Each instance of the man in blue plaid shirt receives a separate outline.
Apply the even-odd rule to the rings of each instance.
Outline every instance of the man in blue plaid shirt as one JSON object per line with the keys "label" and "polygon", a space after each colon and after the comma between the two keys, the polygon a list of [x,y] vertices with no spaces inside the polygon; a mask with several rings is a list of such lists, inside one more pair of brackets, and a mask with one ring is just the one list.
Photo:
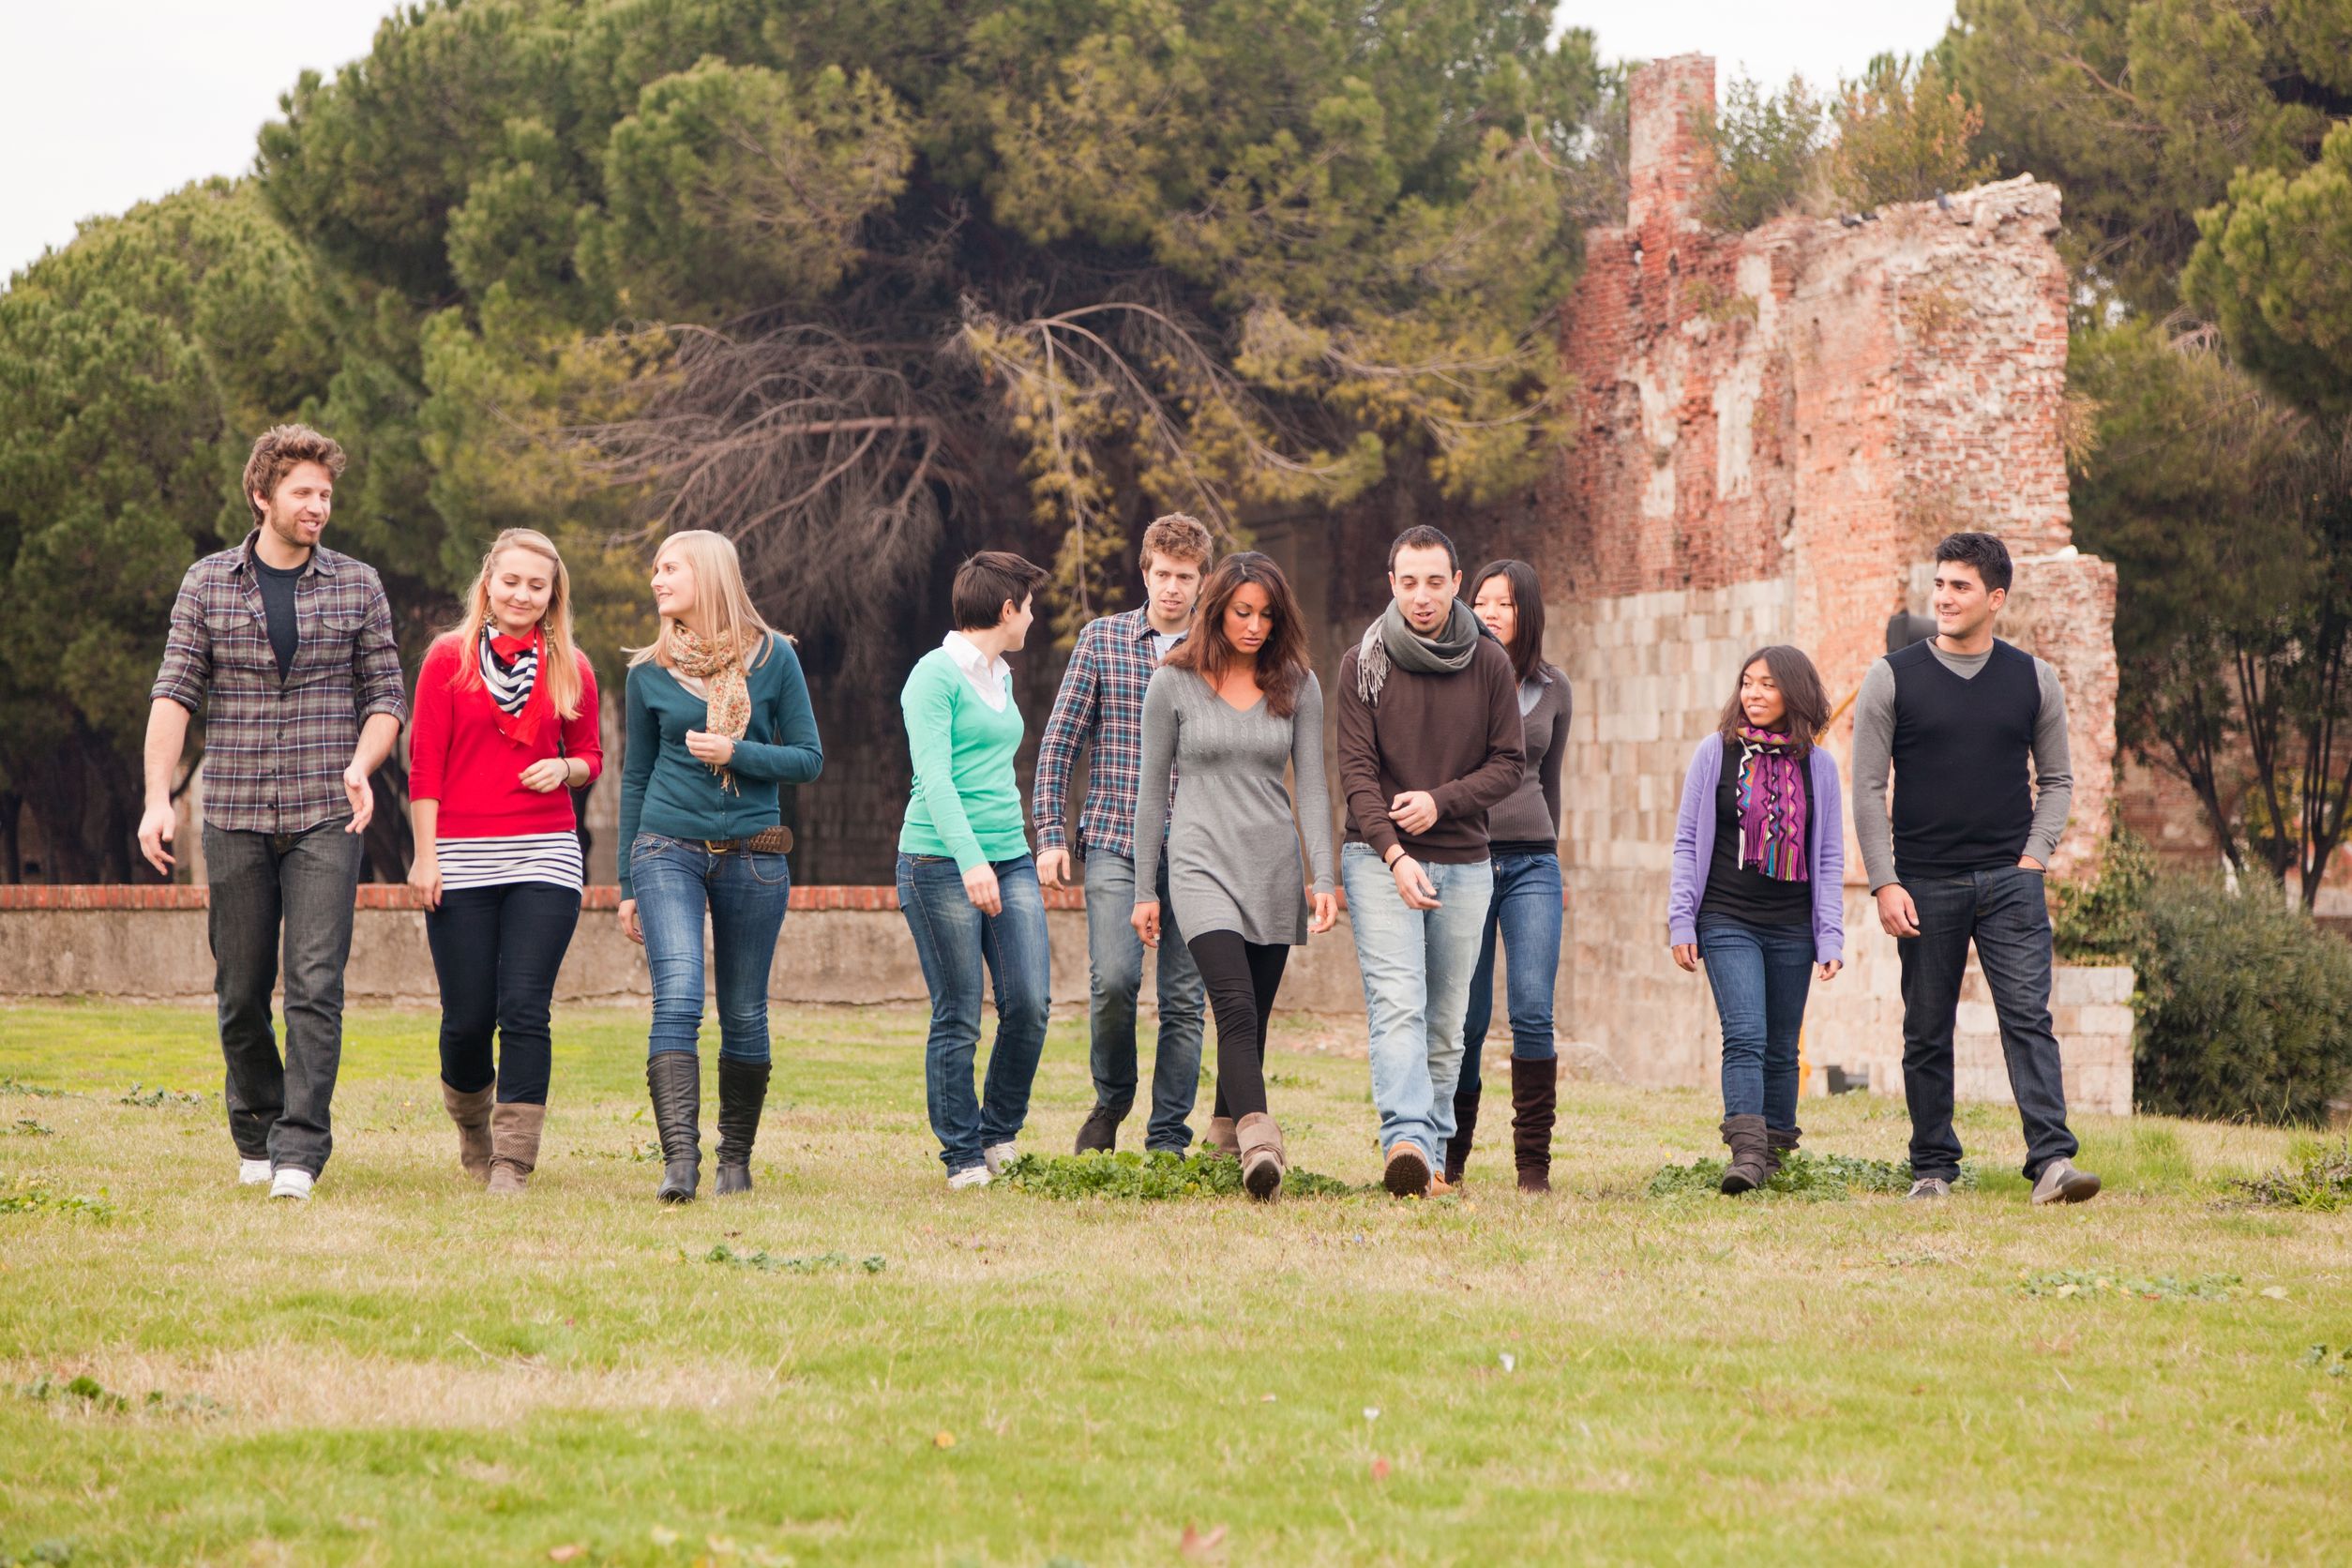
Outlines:
{"label": "man in blue plaid shirt", "polygon": [[[1084,862],[1091,988],[1091,1064],[1097,1102],[1075,1139],[1078,1152],[1110,1149],[1138,1092],[1137,999],[1141,984],[1143,947],[1129,921],[1135,899],[1134,855],[1144,697],[1153,671],[1184,634],[1214,545],[1206,528],[1194,518],[1175,513],[1156,520],[1145,532],[1139,556],[1148,596],[1145,608],[1097,619],[1081,629],[1041,741],[1035,770],[1033,812],[1038,837],[1037,872],[1048,887],[1066,882],[1074,846]],[[1183,1153],[1188,1149],[1202,1042],[1204,988],[1180,933],[1167,923],[1171,909],[1163,855],[1157,893],[1165,914],[1157,964],[1159,1023],[1147,1148]],[[1085,804],[1073,845],[1066,826],[1066,800],[1077,754],[1092,743]],[[1165,820],[1144,830],[1165,834]],[[1213,1140],[1230,1130],[1212,1126]]]}

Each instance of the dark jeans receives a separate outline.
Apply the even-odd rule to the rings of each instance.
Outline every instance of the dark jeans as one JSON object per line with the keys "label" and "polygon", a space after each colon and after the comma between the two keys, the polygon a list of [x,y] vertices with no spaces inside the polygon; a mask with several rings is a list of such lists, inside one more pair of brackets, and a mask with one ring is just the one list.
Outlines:
{"label": "dark jeans", "polygon": [[[897,891],[931,997],[931,1021],[926,1048],[927,1098],[931,1124],[950,1175],[984,1165],[984,1150],[1012,1140],[1022,1127],[1049,1018],[1050,952],[1042,893],[1031,855],[993,863],[1002,898],[1001,913],[987,916],[969,900],[957,863],[948,857],[899,855],[897,866]],[[993,979],[998,1025],[981,1098],[974,1097],[972,1075],[980,1032],[984,982]]]}
{"label": "dark jeans", "polygon": [[701,842],[641,832],[629,848],[631,878],[654,991],[648,1054],[697,1051],[706,988],[703,931],[708,912],[722,1057],[761,1063],[769,1061],[768,991],[776,947],[789,905],[790,869],[786,855],[711,851]]}
{"label": "dark jeans", "polygon": [[1957,1178],[1962,1149],[1952,1122],[1954,1093],[1953,1039],[1956,1011],[1971,938],[1995,1006],[2008,1074],[2028,1142],[2024,1174],[2032,1181],[2050,1159],[2074,1156],[2079,1147],[2067,1126],[2060,1054],[2048,1009],[2054,947],[2042,872],[2013,866],[1951,879],[1904,879],[1916,908],[1921,935],[1898,940],[1904,1005],[1906,1095],[1913,1128],[1910,1154],[1914,1177]]}
{"label": "dark jeans", "polygon": [[[320,1174],[332,1151],[331,1102],[339,1069],[345,967],[351,944],[362,842],[339,818],[298,834],[276,835],[204,826],[203,835],[209,898],[208,931],[215,962],[219,1031],[226,1068],[225,1096],[232,1137],[241,1156]],[[286,1033],[282,1063],[272,1030],[272,992],[279,979],[281,930]]]}
{"label": "dark jeans", "polygon": [[1483,1091],[1481,1060],[1494,1008],[1494,967],[1499,939],[1507,957],[1506,1002],[1515,1059],[1551,1060],[1556,1054],[1553,1003],[1563,928],[1562,885],[1557,853],[1505,853],[1493,855],[1494,888],[1476,967],[1471,977],[1464,1031],[1464,1055],[1455,1097],[1476,1100]]}
{"label": "dark jeans", "polygon": [[[1135,899],[1133,859],[1103,851],[1090,851],[1084,864],[1090,973],[1091,1068],[1098,1108],[1123,1119],[1133,1107],[1138,1088],[1137,1001],[1141,980],[1144,948],[1130,921]],[[1161,902],[1163,941],[1157,950],[1158,1017],[1147,1148],[1184,1153],[1191,1142],[1187,1120],[1195,1106],[1202,1046],[1203,984],[1175,921],[1163,856],[1156,892]]]}
{"label": "dark jeans", "polygon": [[[426,912],[426,930],[444,1004],[439,1043],[442,1079],[459,1093],[475,1093],[497,1079],[500,1103],[545,1105],[551,1069],[550,1011],[552,989],[580,912],[581,891],[548,882],[526,882],[445,891],[440,907]],[[500,1048],[493,1057],[493,1033]]]}
{"label": "dark jeans", "polygon": [[1763,926],[1717,914],[1701,914],[1697,921],[1698,948],[1717,1007],[1723,1041],[1721,1078],[1725,1116],[1762,1115],[1770,1128],[1787,1130],[1796,1128],[1800,1039],[1812,977],[1815,952],[1811,926]]}
{"label": "dark jeans", "polygon": [[1191,955],[1204,982],[1217,1023],[1217,1072],[1214,1115],[1236,1119],[1268,1109],[1262,1068],[1267,1024],[1290,948],[1287,945],[1252,943],[1234,931],[1203,932],[1190,942]]}

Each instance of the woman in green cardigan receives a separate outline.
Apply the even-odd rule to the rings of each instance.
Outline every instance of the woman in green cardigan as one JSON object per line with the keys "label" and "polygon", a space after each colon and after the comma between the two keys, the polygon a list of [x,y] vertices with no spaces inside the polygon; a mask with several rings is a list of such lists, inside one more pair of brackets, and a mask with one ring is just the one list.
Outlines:
{"label": "woman in green cardigan", "polygon": [[[913,766],[912,792],[899,843],[896,885],[931,996],[932,1015],[927,1048],[927,1101],[951,1189],[985,1185],[1014,1154],[1049,1016],[1049,951],[1042,894],[1029,846],[1014,760],[1024,733],[1005,656],[1021,649],[1033,618],[1033,595],[1046,573],[1017,554],[983,550],[959,566],[951,594],[956,629],[915,665],[901,692],[901,707]],[[994,983],[998,1028],[982,1096],[974,1098],[973,1077],[985,971]]]}

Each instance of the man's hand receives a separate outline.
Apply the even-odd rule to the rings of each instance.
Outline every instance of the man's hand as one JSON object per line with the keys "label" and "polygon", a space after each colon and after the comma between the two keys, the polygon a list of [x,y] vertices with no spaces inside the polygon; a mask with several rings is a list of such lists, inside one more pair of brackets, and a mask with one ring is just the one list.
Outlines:
{"label": "man's hand", "polygon": [[985,914],[991,916],[1001,914],[1003,907],[998,879],[991,866],[985,862],[961,874],[970,902]]}
{"label": "man's hand", "polygon": [[1817,967],[1817,978],[1824,982],[1833,980],[1842,971],[1843,965],[1842,960],[1833,959],[1819,963]]}
{"label": "man's hand", "polygon": [[1131,925],[1145,946],[1155,949],[1159,945],[1161,907],[1157,900],[1137,902],[1131,912]]}
{"label": "man's hand", "polygon": [[543,759],[535,762],[520,774],[519,781],[525,788],[537,792],[550,792],[569,783],[569,764],[566,759]]}
{"label": "man's hand", "polygon": [[731,761],[737,745],[732,738],[700,730],[688,730],[685,737],[686,746],[690,754],[712,767],[726,767]]}
{"label": "man's hand", "polygon": [[168,800],[149,804],[143,814],[138,831],[138,840],[143,855],[158,871],[168,878],[176,861],[165,847],[172,842],[175,835],[176,812]]}
{"label": "man's hand", "polygon": [[1428,912],[1441,907],[1433,884],[1423,867],[1409,854],[1399,854],[1390,866],[1399,895],[1409,909]]}
{"label": "man's hand", "polygon": [[1067,848],[1050,848],[1039,851],[1035,863],[1035,868],[1042,885],[1051,887],[1066,885],[1071,867],[1071,856]]}
{"label": "man's hand", "polygon": [[2018,867],[2040,872],[2046,872],[2046,867],[2043,862],[2029,855],[2023,855],[2018,862]]}
{"label": "man's hand", "polygon": [[436,852],[430,845],[419,847],[414,858],[407,878],[408,884],[424,892],[428,908],[438,909],[443,897],[442,877],[438,867]]}
{"label": "man's hand", "polygon": [[621,930],[626,939],[641,945],[645,942],[638,912],[638,901],[634,898],[627,898],[621,901],[618,911],[618,918]]}
{"label": "man's hand", "polygon": [[1431,792],[1414,791],[1398,793],[1392,802],[1388,814],[1400,831],[1408,835],[1418,836],[1428,831],[1438,821],[1438,808]]}
{"label": "man's hand", "polygon": [[1919,936],[1920,932],[1915,904],[1911,897],[1900,883],[1891,882],[1877,890],[1876,897],[1882,928],[1889,934],[1900,938]]}
{"label": "man's hand", "polygon": [[342,782],[353,814],[346,829],[347,833],[363,834],[372,818],[374,804],[369,770],[355,761],[343,771]]}
{"label": "man's hand", "polygon": [[1696,943],[1677,943],[1672,945],[1671,952],[1674,962],[1686,972],[1696,972],[1700,964],[1699,951]]}
{"label": "man's hand", "polygon": [[1338,901],[1336,893],[1315,893],[1310,886],[1308,890],[1311,905],[1311,912],[1309,929],[1310,935],[1323,934],[1333,928],[1336,919]]}

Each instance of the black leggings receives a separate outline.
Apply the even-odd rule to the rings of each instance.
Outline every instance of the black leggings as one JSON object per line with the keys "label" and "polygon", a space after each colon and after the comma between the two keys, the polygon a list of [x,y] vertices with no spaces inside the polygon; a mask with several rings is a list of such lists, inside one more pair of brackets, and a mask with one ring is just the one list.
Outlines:
{"label": "black leggings", "polygon": [[[550,1003],[557,974],[576,927],[581,900],[580,890],[540,882],[519,882],[445,891],[440,907],[426,912],[427,934],[443,997],[440,1048],[443,1081],[460,1093],[474,1093],[496,1080],[501,1103],[545,1104],[551,1070]],[[493,1059],[493,1031],[500,1048]]]}
{"label": "black leggings", "polygon": [[1253,943],[1232,931],[1213,931],[1192,938],[1186,944],[1201,975],[1216,1024],[1217,1071],[1214,1115],[1235,1119],[1268,1109],[1262,1068],[1266,1027],[1290,947]]}

